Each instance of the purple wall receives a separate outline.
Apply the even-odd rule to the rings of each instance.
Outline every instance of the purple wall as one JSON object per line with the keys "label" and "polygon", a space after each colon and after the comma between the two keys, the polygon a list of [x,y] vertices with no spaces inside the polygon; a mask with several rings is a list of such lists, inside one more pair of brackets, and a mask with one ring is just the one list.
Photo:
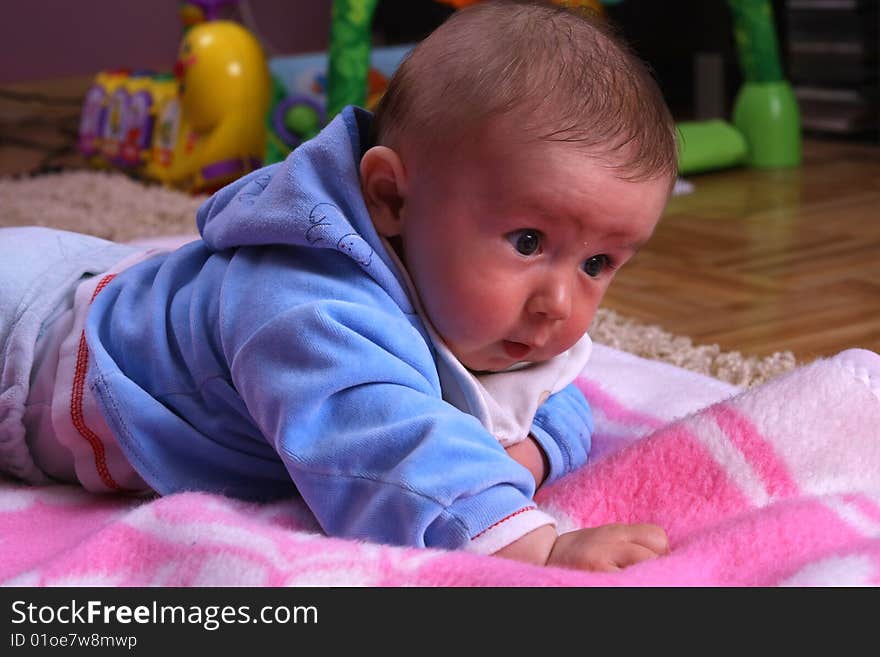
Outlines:
{"label": "purple wall", "polygon": [[[0,83],[89,76],[102,70],[120,67],[171,70],[182,31],[177,15],[179,0],[2,0],[0,15]],[[331,0],[247,0],[258,32],[268,55],[315,51],[326,49]]]}

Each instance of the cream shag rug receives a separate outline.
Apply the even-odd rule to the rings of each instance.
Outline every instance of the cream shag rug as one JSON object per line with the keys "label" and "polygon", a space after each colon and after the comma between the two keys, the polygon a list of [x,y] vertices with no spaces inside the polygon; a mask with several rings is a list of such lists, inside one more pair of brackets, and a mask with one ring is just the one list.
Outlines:
{"label": "cream shag rug", "polygon": [[[90,233],[109,240],[125,241],[140,238],[195,232],[195,211],[206,197],[189,195],[154,185],[145,185],[116,172],[72,171],[29,178],[0,178],[0,226],[40,225]],[[794,354],[786,351],[767,357],[744,356],[737,352],[724,352],[716,345],[695,345],[689,338],[673,335],[656,326],[644,325],[625,318],[612,311],[600,309],[589,332],[595,341],[642,357],[665,362],[742,386],[752,386],[791,370],[796,364]]]}

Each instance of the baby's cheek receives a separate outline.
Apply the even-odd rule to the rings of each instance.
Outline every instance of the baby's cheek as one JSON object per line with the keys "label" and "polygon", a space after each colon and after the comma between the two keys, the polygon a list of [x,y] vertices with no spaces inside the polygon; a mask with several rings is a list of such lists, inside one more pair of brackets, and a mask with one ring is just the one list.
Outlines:
{"label": "baby's cheek", "polygon": [[604,296],[608,288],[608,283],[599,289],[592,290],[590,294],[585,296],[577,310],[582,316],[580,320],[588,325],[592,322]]}
{"label": "baby's cheek", "polygon": [[447,343],[455,343],[466,349],[472,348],[475,343],[481,343],[492,325],[493,313],[487,310],[485,306],[475,306],[466,302],[466,300],[460,300],[456,303],[447,304],[436,318],[431,318],[434,326]]}
{"label": "baby's cheek", "polygon": [[560,353],[574,346],[584,335],[589,327],[589,323],[585,325],[578,325],[576,330],[574,326],[565,335],[563,347],[560,351]]}
{"label": "baby's cheek", "polygon": [[578,309],[572,316],[566,327],[566,337],[573,343],[578,341],[587,331],[595,316],[598,304],[592,303],[585,307]]}

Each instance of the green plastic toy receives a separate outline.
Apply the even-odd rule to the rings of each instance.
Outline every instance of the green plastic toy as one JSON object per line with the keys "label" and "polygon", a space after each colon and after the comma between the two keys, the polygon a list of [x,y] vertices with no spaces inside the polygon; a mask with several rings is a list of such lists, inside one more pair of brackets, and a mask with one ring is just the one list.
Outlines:
{"label": "green plastic toy", "polygon": [[717,119],[713,120],[680,122],[676,126],[679,137],[679,174],[686,175],[716,169],[742,165],[747,157],[748,149],[743,133],[727,121]]}
{"label": "green plastic toy", "polygon": [[790,83],[783,78],[780,62],[771,5],[768,0],[728,0],[734,20],[734,31],[744,82],[734,103],[733,123],[743,134],[748,145],[746,164],[758,168],[783,168],[799,166],[801,160],[801,126],[799,109]]}
{"label": "green plastic toy", "polygon": [[799,109],[791,86],[783,77],[770,0],[728,0],[734,23],[734,35],[744,82],[735,99],[731,124],[724,121],[683,122],[678,125],[680,140],[679,172],[683,175],[744,164],[756,168],[787,168],[799,166],[801,159],[801,126]]}
{"label": "green plastic toy", "polygon": [[327,107],[327,116],[328,122],[348,104],[363,106],[366,101],[366,94],[370,57],[372,20],[378,0],[334,0],[332,7],[330,39],[328,56]]}

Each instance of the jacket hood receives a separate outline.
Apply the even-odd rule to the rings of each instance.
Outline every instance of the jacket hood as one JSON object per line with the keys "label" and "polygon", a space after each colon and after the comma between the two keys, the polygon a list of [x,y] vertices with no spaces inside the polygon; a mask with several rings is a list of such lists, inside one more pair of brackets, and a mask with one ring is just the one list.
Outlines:
{"label": "jacket hood", "polygon": [[214,251],[245,246],[270,245],[294,245],[339,251],[355,261],[405,307],[410,306],[397,269],[374,228],[360,191],[359,172],[360,157],[369,145],[368,137],[372,115],[366,110],[349,105],[316,136],[298,147],[282,162],[259,169],[218,191],[201,206],[197,213],[197,226],[205,244]]}

